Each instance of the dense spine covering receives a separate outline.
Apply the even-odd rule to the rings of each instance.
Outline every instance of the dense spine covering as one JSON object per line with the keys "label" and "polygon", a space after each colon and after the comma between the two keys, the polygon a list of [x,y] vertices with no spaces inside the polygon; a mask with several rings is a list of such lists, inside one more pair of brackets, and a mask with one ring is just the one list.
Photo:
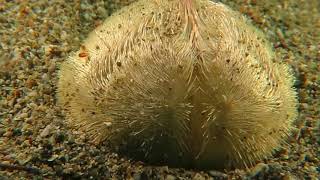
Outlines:
{"label": "dense spine covering", "polygon": [[109,141],[116,147],[125,147],[127,152],[135,157],[149,162],[166,163],[175,166],[195,167],[199,168],[246,167],[252,166],[256,161],[271,155],[272,151],[283,143],[289,134],[297,114],[296,107],[296,92],[292,89],[293,78],[287,66],[276,60],[270,47],[261,33],[248,23],[242,16],[223,5],[205,0],[194,1],[190,0],[140,0],[107,19],[104,24],[93,32],[78,52],[61,65],[58,93],[59,102],[66,110],[70,125],[88,133],[94,142]]}

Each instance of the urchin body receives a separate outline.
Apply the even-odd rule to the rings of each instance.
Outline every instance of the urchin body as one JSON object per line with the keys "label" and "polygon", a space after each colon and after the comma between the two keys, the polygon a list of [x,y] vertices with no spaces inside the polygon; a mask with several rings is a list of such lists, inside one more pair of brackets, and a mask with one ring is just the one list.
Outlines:
{"label": "urchin body", "polygon": [[88,133],[94,142],[109,141],[115,147],[125,150],[136,158],[151,162],[164,163],[175,166],[189,166],[201,168],[246,167],[267,156],[285,140],[289,133],[297,114],[295,93],[292,88],[293,78],[286,65],[280,63],[275,60],[271,49],[260,32],[246,22],[244,18],[223,5],[205,0],[194,1],[190,0],[141,0],[107,19],[104,24],[96,29],[85,42],[83,47],[74,55],[61,65],[60,78],[58,85],[58,101],[65,108],[71,125]]}

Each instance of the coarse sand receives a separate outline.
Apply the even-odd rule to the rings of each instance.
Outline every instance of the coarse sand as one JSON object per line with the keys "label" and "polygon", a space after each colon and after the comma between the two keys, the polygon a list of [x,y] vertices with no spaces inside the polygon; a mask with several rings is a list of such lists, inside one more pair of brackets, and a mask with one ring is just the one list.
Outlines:
{"label": "coarse sand", "polygon": [[319,0],[286,0],[282,1],[274,0],[265,1],[251,0],[220,0],[224,3],[241,12],[251,19],[253,24],[262,30],[273,45],[279,61],[283,61],[291,66],[297,78],[295,84],[299,97],[299,117],[292,135],[288,140],[288,144],[276,152],[272,158],[266,159],[250,169],[223,171],[210,170],[205,171],[153,166],[141,162],[137,162],[110,152],[106,144],[94,145],[89,143],[85,135],[73,132],[66,126],[64,114],[56,104],[55,94],[59,64],[65,60],[69,55],[80,47],[81,42],[85,39],[89,32],[102,23],[104,19],[118,9],[135,0],[70,0],[66,1],[58,0],[0,0],[0,180],[5,179],[72,179],[76,178],[93,179],[207,179],[320,179],[320,173],[320,102],[319,98],[320,92],[320,4]]}

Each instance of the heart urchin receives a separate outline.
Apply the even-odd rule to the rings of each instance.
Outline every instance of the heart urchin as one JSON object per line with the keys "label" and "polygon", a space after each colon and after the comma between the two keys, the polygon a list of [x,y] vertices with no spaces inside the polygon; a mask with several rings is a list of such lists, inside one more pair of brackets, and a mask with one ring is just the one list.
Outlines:
{"label": "heart urchin", "polygon": [[293,120],[297,117],[296,104],[296,94],[293,88],[293,78],[287,66],[275,60],[271,49],[260,32],[246,22],[242,16],[223,5],[205,0],[141,0],[124,9],[106,20],[104,24],[93,32],[78,52],[61,65],[60,78],[58,86],[58,101],[66,110],[69,121],[72,126],[88,133],[94,142],[109,141],[115,149],[126,153],[134,158],[155,163],[166,163],[172,166],[206,168],[237,167],[245,167],[253,165],[256,161],[268,156],[283,142],[290,132]]}

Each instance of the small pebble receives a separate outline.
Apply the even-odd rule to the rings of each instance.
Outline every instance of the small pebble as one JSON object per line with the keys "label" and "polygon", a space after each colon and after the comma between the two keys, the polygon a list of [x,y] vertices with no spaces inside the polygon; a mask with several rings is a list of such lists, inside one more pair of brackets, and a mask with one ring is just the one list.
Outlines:
{"label": "small pebble", "polygon": [[219,171],[212,170],[208,172],[212,177],[219,178],[227,178],[228,177],[227,174],[223,173]]}
{"label": "small pebble", "polygon": [[40,137],[45,137],[49,135],[52,128],[52,125],[50,124],[46,126],[43,130],[40,135]]}
{"label": "small pebble", "polygon": [[176,177],[172,175],[167,175],[165,179],[168,180],[176,180]]}
{"label": "small pebble", "polygon": [[197,172],[193,178],[193,180],[205,180],[205,176],[204,178],[201,174],[198,173]]}
{"label": "small pebble", "polygon": [[269,169],[268,165],[263,163],[260,163],[258,164],[250,171],[248,176],[251,178],[258,176],[260,173],[264,173],[268,171]]}

